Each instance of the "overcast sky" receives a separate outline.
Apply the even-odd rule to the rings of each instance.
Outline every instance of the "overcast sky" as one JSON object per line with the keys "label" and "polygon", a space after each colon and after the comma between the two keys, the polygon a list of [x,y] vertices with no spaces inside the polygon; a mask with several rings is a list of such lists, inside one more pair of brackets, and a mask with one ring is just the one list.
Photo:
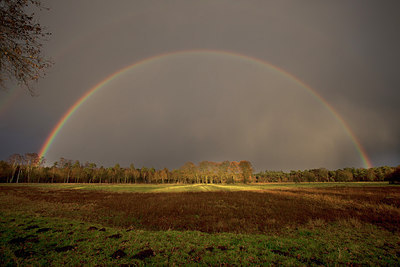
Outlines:
{"label": "overcast sky", "polygon": [[[182,51],[199,50],[204,52],[188,52],[162,57],[128,70],[95,93],[74,113],[57,135],[45,157],[50,164],[62,157],[83,162],[88,161],[107,166],[119,163],[124,166],[134,163],[136,167],[177,168],[187,162],[235,160],[250,160],[257,170],[289,170],[325,167],[331,169],[347,167],[364,167],[363,162],[349,133],[337,117],[307,89],[294,79],[300,80],[320,95],[347,124],[375,166],[400,164],[400,67],[400,28],[400,1],[336,1],[239,1],[233,0],[169,1],[101,1],[49,1],[45,4],[51,9],[40,13],[39,20],[53,35],[44,45],[42,54],[52,58],[55,64],[36,86],[37,97],[32,97],[22,88],[11,84],[9,91],[0,91],[0,160],[14,153],[38,152],[54,127],[64,114],[84,93],[111,74],[133,63],[159,55]],[[272,68],[244,57],[249,57],[266,62],[276,67]]]}

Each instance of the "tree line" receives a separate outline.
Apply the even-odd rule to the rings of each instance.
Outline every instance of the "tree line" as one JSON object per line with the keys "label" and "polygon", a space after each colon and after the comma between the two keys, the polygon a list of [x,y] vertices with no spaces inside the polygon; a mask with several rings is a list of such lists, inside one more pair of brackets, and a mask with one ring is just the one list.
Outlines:
{"label": "tree line", "polygon": [[27,153],[23,155],[17,154],[11,155],[7,161],[0,161],[0,182],[7,183],[83,183],[188,183],[245,183],[254,182],[253,167],[249,161],[232,162],[226,161],[218,163],[209,161],[202,161],[197,165],[191,162],[188,162],[178,169],[170,170],[166,168],[158,169],[145,167],[137,168],[132,163],[128,168],[121,167],[118,163],[111,167],[98,166],[94,163],[88,162],[82,163],[77,160],[72,160],[61,158],[50,166],[44,166],[45,160],[39,157],[37,153]]}
{"label": "tree line", "polygon": [[255,174],[256,182],[264,183],[275,182],[350,182],[373,181],[389,181],[399,179],[400,169],[400,164],[397,168],[393,167],[385,166],[369,168],[346,168],[335,170],[329,170],[325,168],[312,169],[300,171],[301,170],[287,172],[279,171],[268,171],[268,170]]}
{"label": "tree line", "polygon": [[23,155],[17,154],[12,155],[5,161],[0,161],[0,182],[5,183],[144,183],[151,184],[174,183],[191,184],[195,183],[214,184],[255,183],[286,182],[340,182],[363,181],[386,181],[398,176],[400,172],[400,165],[396,168],[386,166],[366,169],[362,168],[347,168],[335,170],[328,170],[324,168],[287,172],[266,170],[255,174],[252,164],[245,160],[239,162],[231,161],[216,162],[204,161],[197,164],[188,162],[179,168],[171,170],[167,168],[159,169],[145,167],[137,168],[132,164],[128,167],[121,167],[118,163],[111,167],[98,166],[94,163],[88,162],[82,163],[77,160],[72,160],[61,158],[50,166],[45,166],[45,160],[36,153],[27,153]]}

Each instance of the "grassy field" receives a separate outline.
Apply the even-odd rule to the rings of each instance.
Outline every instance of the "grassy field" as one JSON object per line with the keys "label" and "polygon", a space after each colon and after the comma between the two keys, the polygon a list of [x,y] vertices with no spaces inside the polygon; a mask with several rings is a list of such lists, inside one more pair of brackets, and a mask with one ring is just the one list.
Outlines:
{"label": "grassy field", "polygon": [[[389,186],[388,182],[329,182],[321,183],[315,182],[317,183],[278,183],[256,184],[237,184],[229,185],[207,184],[196,184],[192,185],[178,184],[86,184],[63,184],[57,183],[53,184],[49,183],[36,184],[32,183],[18,184],[18,186],[23,186],[39,188],[64,189],[100,190],[118,192],[154,193],[161,192],[198,192],[221,191],[252,191],[270,189],[302,188],[311,188],[315,187],[319,188],[332,187],[358,187],[381,186]],[[15,184],[4,184],[1,186],[15,186]]]}
{"label": "grassy field", "polygon": [[0,265],[90,265],[149,264],[266,265],[276,264],[307,265],[361,264],[370,265],[400,265],[400,187],[374,183],[339,184],[325,183],[321,184],[283,184],[222,186],[218,185],[90,185],[83,184],[53,185],[0,185],[0,192]]}

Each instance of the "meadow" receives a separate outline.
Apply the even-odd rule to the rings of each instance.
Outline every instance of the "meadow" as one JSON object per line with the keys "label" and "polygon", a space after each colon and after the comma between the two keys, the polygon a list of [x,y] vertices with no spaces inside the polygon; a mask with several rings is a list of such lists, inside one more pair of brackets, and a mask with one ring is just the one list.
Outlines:
{"label": "meadow", "polygon": [[277,184],[232,185],[140,185],[42,184],[0,185],[0,240],[1,265],[114,265],[127,264],[140,265],[153,264],[264,265],[288,264],[293,265],[333,265],[337,264],[400,265],[400,187],[381,183],[319,183]]}

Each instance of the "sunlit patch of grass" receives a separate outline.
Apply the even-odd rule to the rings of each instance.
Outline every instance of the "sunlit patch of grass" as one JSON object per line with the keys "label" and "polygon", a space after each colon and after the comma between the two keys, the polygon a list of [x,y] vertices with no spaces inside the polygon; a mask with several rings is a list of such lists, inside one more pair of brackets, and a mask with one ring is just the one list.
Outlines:
{"label": "sunlit patch of grass", "polygon": [[388,182],[333,182],[324,182],[326,183],[317,182],[315,183],[277,183],[255,184],[49,184],[1,184],[5,187],[10,186],[32,187],[46,189],[64,189],[87,190],[94,190],[118,192],[136,192],[140,193],[157,192],[196,192],[219,191],[251,191],[275,189],[301,189],[308,188],[310,189],[315,188],[360,187],[383,186],[389,186]]}
{"label": "sunlit patch of grass", "polygon": [[202,185],[200,184],[193,185],[189,184],[191,185],[167,185],[167,186],[154,189],[152,192],[190,192],[197,192],[206,191]]}

